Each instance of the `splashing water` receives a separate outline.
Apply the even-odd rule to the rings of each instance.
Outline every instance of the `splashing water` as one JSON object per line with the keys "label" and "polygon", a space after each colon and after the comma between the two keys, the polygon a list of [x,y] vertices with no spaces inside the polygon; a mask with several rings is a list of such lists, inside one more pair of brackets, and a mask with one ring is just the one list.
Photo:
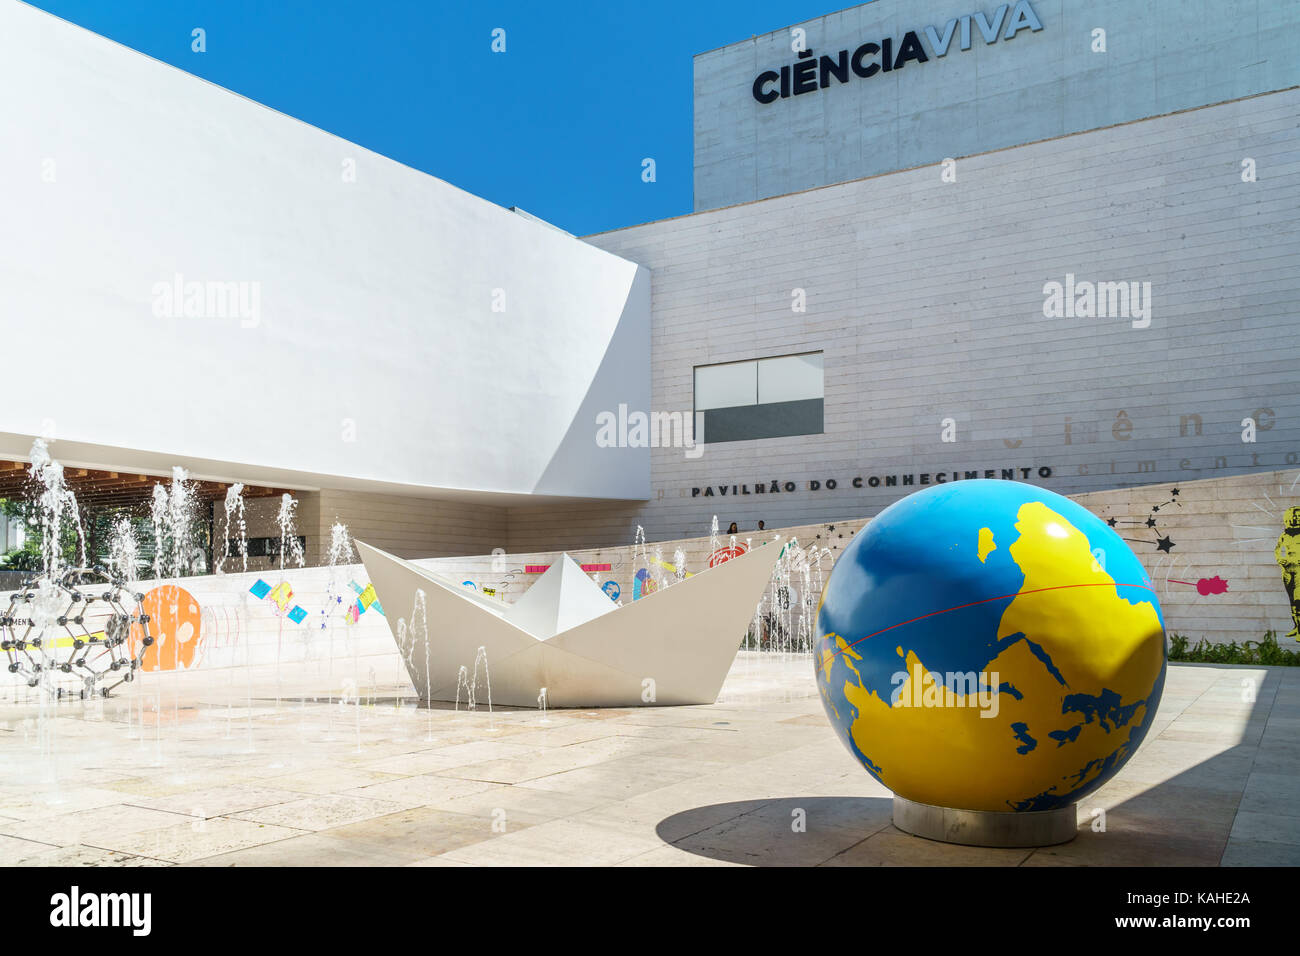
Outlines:
{"label": "splashing water", "polygon": [[[409,625],[405,619],[398,619],[398,641],[406,666],[408,676],[414,668],[413,657],[414,651],[422,640],[425,677],[425,687],[429,693],[432,689],[431,680],[427,596],[423,589],[416,589]],[[427,739],[433,739],[432,706],[428,708],[427,731]],[[470,698],[470,709],[473,709],[473,693],[471,689]]]}
{"label": "splashing water", "polygon": [[336,520],[331,527],[331,537],[327,555],[329,567],[352,563],[353,549],[347,526]]}
{"label": "splashing water", "polygon": [[138,564],[140,553],[140,545],[132,522],[128,515],[120,514],[114,520],[110,534],[109,557],[109,569],[112,576],[118,580],[127,583],[136,582],[138,571]]}
{"label": "splashing water", "polygon": [[475,706],[474,691],[473,685],[469,682],[468,671],[466,665],[461,665],[458,672],[457,685],[457,692],[455,709],[458,713],[462,687],[466,690],[467,698],[467,710],[473,710]]}
{"label": "splashing water", "polygon": [[[277,517],[277,521],[281,532],[279,555],[279,567],[281,584],[285,580],[283,575],[286,552],[288,552],[299,568],[304,567],[305,559],[302,546],[298,539],[294,525],[294,514],[297,504],[296,500],[286,492],[282,497]],[[281,669],[284,621],[284,615],[277,615],[276,672],[276,710],[279,710],[280,703]]]}
{"label": "splashing water", "polygon": [[298,538],[294,522],[297,502],[290,494],[285,493],[282,497],[277,517],[277,523],[281,532],[280,562],[279,569],[283,572],[286,552],[297,567],[302,568],[305,564],[305,557],[302,545]]}
{"label": "splashing water", "polygon": [[230,545],[232,538],[238,541],[238,549],[242,562],[241,570],[246,573],[248,552],[247,541],[247,528],[243,484],[236,482],[227,489],[224,502],[225,514],[225,533],[223,537],[222,552],[215,569],[215,574],[223,574],[225,561],[230,558]]}
{"label": "splashing water", "polygon": [[[490,716],[492,712],[492,707],[490,683],[490,674],[488,668],[487,652],[485,646],[479,646],[474,663],[473,686],[477,689],[479,663],[482,662],[484,671],[484,677],[487,694],[489,712]],[[469,709],[475,709],[472,702]]]}
{"label": "splashing water", "polygon": [[342,610],[345,614],[350,602],[346,601],[341,583],[342,579],[340,568],[352,563],[353,551],[351,539],[347,527],[336,519],[331,528],[331,536],[327,559],[329,569],[326,593],[326,608],[322,611],[323,619],[320,628],[329,630],[329,672],[333,674],[334,664],[334,641],[338,615],[336,612]]}
{"label": "splashing water", "polygon": [[774,616],[773,636],[775,637],[774,645],[768,649],[786,653],[790,651],[793,637],[794,623],[793,617],[795,593],[792,584],[793,570],[802,555],[797,540],[792,538],[787,547],[779,558],[775,568],[776,584],[772,609]]}
{"label": "splashing water", "polygon": [[636,528],[633,547],[633,561],[634,567],[649,567],[648,563],[649,559],[646,544],[645,530],[643,526],[638,525]]}
{"label": "splashing water", "polygon": [[203,570],[205,563],[202,552],[193,539],[197,524],[198,497],[185,469],[178,466],[173,469],[172,482],[165,488],[160,482],[154,485],[150,511],[150,519],[154,536],[154,557],[153,568],[155,578],[177,577]]}
{"label": "splashing water", "polygon": [[61,540],[65,519],[71,519],[75,526],[78,546],[77,557],[79,567],[86,565],[85,536],[75,496],[66,486],[63,466],[50,455],[47,443],[38,437],[33,443],[30,455],[29,479],[41,488],[38,499],[39,523],[42,534],[41,548],[43,572],[56,577],[63,567]]}
{"label": "splashing water", "polygon": [[321,623],[322,630],[333,620],[336,611],[344,604],[345,593],[341,586],[342,576],[340,569],[352,563],[354,554],[352,542],[347,526],[336,520],[331,528],[331,535],[326,558],[329,571],[327,580],[326,599],[326,607],[322,614],[327,618]]}
{"label": "splashing water", "polygon": [[778,652],[787,655],[812,653],[814,648],[815,624],[819,599],[825,583],[824,561],[833,557],[830,549],[813,545],[803,549],[795,538],[791,538],[783,548],[774,566],[768,587],[757,606],[746,645],[752,649]]}
{"label": "splashing water", "polygon": [[399,656],[404,664],[409,668],[412,657],[412,653],[408,639],[409,633],[409,627],[406,618],[399,618],[397,622],[396,633],[396,639],[399,651]]}
{"label": "splashing water", "polygon": [[196,553],[191,534],[196,516],[196,494],[185,469],[178,466],[173,468],[173,478],[170,486],[168,516],[172,534],[173,556],[173,565],[177,573],[202,569],[202,560]]}
{"label": "splashing water", "polygon": [[155,483],[153,490],[150,515],[154,538],[153,577],[158,580],[163,577],[162,569],[165,556],[164,533],[168,508],[167,493],[161,484]]}

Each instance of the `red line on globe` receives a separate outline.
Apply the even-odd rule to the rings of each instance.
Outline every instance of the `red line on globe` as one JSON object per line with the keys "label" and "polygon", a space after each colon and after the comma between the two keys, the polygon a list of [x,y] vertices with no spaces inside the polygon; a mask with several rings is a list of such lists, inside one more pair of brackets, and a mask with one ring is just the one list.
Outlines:
{"label": "red line on globe", "polygon": [[850,649],[867,640],[887,631],[955,610],[964,609],[1000,600],[1024,595],[1070,588],[1093,587],[1131,587],[1145,589],[1155,593],[1154,587],[1140,584],[1127,584],[1100,582],[1053,586],[1015,592],[925,614],[912,619],[894,624],[867,635],[848,645]]}

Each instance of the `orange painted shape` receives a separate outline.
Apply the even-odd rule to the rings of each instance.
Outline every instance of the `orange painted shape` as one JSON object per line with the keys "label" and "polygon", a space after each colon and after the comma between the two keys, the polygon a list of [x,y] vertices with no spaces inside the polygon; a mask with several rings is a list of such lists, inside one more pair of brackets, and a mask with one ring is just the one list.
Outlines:
{"label": "orange painted shape", "polygon": [[[149,631],[156,641],[145,652],[141,666],[144,671],[171,670],[193,666],[201,641],[201,610],[198,602],[187,590],[175,585],[165,585],[154,588],[146,594],[142,603],[144,611],[150,618]],[[132,656],[137,652],[143,635],[141,625],[135,622],[131,629],[130,643]]]}

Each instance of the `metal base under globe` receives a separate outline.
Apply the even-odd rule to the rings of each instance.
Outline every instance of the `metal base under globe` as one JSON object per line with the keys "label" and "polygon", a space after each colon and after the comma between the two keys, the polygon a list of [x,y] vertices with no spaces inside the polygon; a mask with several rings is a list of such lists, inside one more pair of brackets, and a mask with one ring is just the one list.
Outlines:
{"label": "metal base under globe", "polygon": [[895,795],[893,799],[893,823],[898,829],[926,839],[962,845],[990,847],[1038,847],[1060,844],[1073,840],[1078,830],[1075,804],[1049,811],[1001,812],[966,810],[934,806],[917,802]]}

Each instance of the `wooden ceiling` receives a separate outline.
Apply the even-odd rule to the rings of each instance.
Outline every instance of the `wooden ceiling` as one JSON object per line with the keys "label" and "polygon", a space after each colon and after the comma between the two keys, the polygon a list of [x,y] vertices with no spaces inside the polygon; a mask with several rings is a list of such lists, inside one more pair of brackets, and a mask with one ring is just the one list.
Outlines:
{"label": "wooden ceiling", "polygon": [[[64,475],[67,486],[75,495],[79,505],[84,511],[147,505],[151,502],[155,483],[170,485],[170,477],[118,471],[108,471],[64,466]],[[32,498],[35,492],[28,474],[29,463],[0,459],[0,498],[17,499]],[[197,497],[202,501],[223,500],[231,483],[195,480],[190,483]],[[259,498],[283,495],[288,489],[245,484],[242,495],[246,498]]]}

